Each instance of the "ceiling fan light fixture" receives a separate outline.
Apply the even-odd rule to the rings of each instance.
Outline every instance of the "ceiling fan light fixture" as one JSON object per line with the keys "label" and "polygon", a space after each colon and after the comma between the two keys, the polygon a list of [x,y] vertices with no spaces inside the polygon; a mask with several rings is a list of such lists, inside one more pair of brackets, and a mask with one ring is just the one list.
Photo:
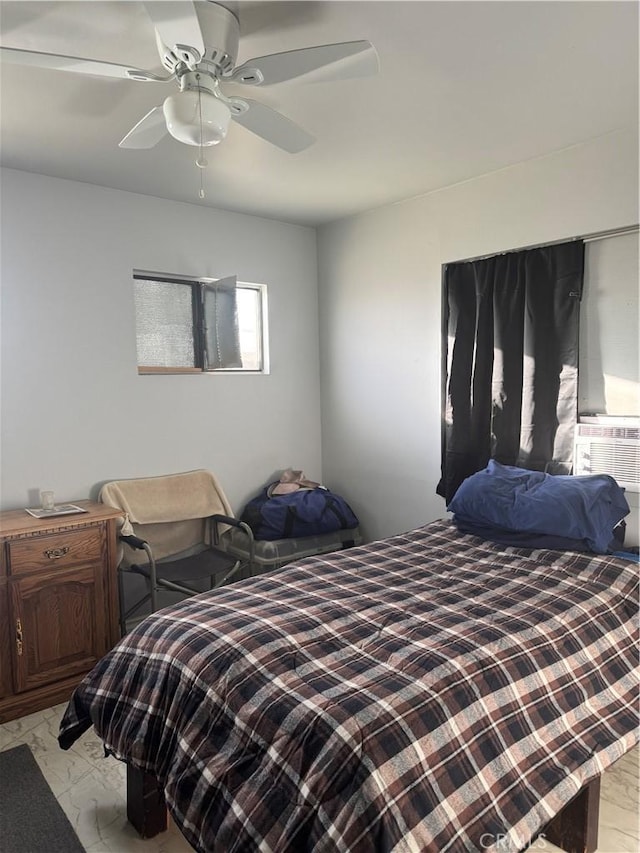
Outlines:
{"label": "ceiling fan light fixture", "polygon": [[226,137],[231,117],[230,109],[224,102],[206,90],[187,89],[165,98],[163,109],[168,132],[180,142],[194,146],[211,146],[219,143]]}

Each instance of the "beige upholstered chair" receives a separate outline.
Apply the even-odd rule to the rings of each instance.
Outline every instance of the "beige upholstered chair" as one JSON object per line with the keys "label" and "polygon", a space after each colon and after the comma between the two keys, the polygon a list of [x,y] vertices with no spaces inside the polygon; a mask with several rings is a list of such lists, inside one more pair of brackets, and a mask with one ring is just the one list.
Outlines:
{"label": "beige upholstered chair", "polygon": [[[123,522],[120,532],[119,576],[120,622],[121,632],[125,634],[127,619],[149,601],[152,612],[158,609],[158,594],[161,589],[192,595],[203,591],[202,581],[206,580],[210,589],[221,586],[236,577],[241,567],[248,565],[251,572],[253,553],[253,534],[248,526],[234,518],[231,508],[215,476],[204,469],[189,472],[146,478],[114,481],[103,485],[99,498],[105,504],[123,511]],[[146,593],[127,606],[124,593],[124,576],[126,572],[138,574],[146,580]],[[224,551],[220,546],[220,535],[231,528],[235,529],[244,543],[243,559]]]}

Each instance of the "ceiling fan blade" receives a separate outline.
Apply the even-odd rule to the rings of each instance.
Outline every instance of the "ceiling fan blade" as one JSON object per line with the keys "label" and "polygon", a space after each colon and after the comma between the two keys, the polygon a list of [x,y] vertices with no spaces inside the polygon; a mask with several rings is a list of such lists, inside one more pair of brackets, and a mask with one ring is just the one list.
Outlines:
{"label": "ceiling fan blade", "polygon": [[338,79],[375,74],[378,70],[377,54],[372,44],[365,40],[305,48],[254,58],[235,69],[231,77],[231,81],[253,85],[268,85],[286,81],[319,69],[327,68],[330,76],[323,75],[322,79]]}
{"label": "ceiling fan blade", "polygon": [[153,147],[168,133],[162,106],[156,106],[147,113],[125,136],[118,145],[122,148],[141,149],[147,149]]}
{"label": "ceiling fan blade", "polygon": [[160,38],[165,45],[171,49],[178,48],[177,55],[181,53],[180,48],[194,48],[198,53],[197,62],[204,56],[205,48],[203,37],[198,17],[193,2],[189,0],[151,0],[144,4]]}
{"label": "ceiling fan blade", "polygon": [[232,118],[239,124],[274,145],[290,153],[297,153],[308,147],[315,142],[315,138],[301,127],[280,113],[262,103],[243,98],[249,109],[239,114],[232,114]]}
{"label": "ceiling fan blade", "polygon": [[167,82],[172,76],[162,77],[152,72],[146,71],[129,66],[89,59],[4,47],[0,47],[0,59],[5,62],[44,68],[51,70],[59,70],[106,77],[156,82]]}

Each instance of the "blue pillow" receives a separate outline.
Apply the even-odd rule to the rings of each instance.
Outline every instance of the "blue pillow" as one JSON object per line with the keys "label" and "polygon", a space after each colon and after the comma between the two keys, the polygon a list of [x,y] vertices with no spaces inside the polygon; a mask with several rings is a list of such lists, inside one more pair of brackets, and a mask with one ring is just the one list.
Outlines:
{"label": "blue pillow", "polygon": [[596,553],[608,553],[613,539],[613,529],[630,511],[623,489],[608,475],[575,476],[547,474],[503,465],[492,459],[486,468],[463,481],[447,509],[455,514],[455,520],[512,531],[559,536],[585,541],[589,548]]}

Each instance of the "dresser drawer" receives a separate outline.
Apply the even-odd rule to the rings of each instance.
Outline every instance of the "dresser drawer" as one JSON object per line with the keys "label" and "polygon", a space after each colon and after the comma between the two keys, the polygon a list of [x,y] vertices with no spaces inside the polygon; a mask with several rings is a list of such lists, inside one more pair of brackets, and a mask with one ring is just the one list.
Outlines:
{"label": "dresser drawer", "polygon": [[20,575],[39,570],[47,570],[71,567],[90,562],[100,561],[102,557],[103,534],[100,526],[93,526],[52,534],[8,542],[9,558],[9,575]]}

